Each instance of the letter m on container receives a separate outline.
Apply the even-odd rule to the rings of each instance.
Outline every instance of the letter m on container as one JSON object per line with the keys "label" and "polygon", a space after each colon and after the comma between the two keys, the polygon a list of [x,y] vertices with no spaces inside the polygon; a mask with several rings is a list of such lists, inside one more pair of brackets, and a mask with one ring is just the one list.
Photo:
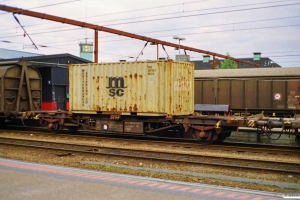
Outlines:
{"label": "letter m on container", "polygon": [[124,84],[124,79],[121,77],[109,77],[108,82],[108,87],[105,87],[109,89],[109,96],[114,97],[114,96],[118,96],[120,97],[124,95],[124,91],[123,89],[128,87],[125,87]]}

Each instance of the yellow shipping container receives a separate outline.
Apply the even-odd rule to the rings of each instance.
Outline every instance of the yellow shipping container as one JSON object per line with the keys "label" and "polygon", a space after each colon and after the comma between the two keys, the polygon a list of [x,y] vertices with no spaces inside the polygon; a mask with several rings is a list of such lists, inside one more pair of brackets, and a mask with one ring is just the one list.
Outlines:
{"label": "yellow shipping container", "polygon": [[181,62],[170,60],[160,60],[158,61],[148,61],[128,62],[106,63],[74,64],[69,66],[70,102],[70,112],[77,113],[101,113],[105,114],[138,115],[149,115],[154,116],[171,115],[173,116],[194,114],[194,64],[189,62]]}

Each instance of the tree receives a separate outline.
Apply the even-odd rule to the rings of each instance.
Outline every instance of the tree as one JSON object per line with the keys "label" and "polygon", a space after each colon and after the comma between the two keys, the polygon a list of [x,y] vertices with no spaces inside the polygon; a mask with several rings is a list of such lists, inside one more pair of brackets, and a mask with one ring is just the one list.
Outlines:
{"label": "tree", "polygon": [[[221,61],[219,69],[237,69],[238,67],[237,63],[235,61],[228,59],[223,59],[225,60]],[[228,53],[225,55],[230,56],[230,54]]]}

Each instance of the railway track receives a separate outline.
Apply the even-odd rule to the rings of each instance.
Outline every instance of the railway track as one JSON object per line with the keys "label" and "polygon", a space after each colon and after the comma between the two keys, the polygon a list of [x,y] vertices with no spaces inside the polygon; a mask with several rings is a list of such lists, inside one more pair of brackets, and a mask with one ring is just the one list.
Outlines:
{"label": "railway track", "polygon": [[[34,133],[35,137],[57,138],[60,138],[64,140],[73,139],[80,141],[95,141],[102,142],[100,141],[111,142],[117,142],[124,145],[141,145],[155,147],[165,147],[186,149],[197,150],[217,150],[237,152],[241,153],[244,152],[259,153],[277,155],[296,156],[300,156],[300,147],[290,146],[266,145],[250,143],[235,143],[225,142],[221,144],[211,145],[200,144],[195,141],[183,142],[176,140],[173,142],[169,141],[163,141],[163,139],[156,141],[150,140],[154,138],[135,139],[119,138],[122,136],[118,135],[115,138],[114,135],[108,134],[95,135],[91,132],[81,132],[79,136],[79,134],[74,135],[68,134],[55,134],[38,132],[34,132],[30,131],[30,134]],[[21,132],[12,132],[16,135],[28,135],[26,131],[22,130]]]}
{"label": "railway track", "polygon": [[0,144],[5,145],[18,146],[60,151],[65,153],[58,155],[89,154],[95,156],[112,156],[125,158],[140,159],[164,162],[171,162],[181,164],[208,166],[223,168],[226,168],[244,171],[257,171],[267,173],[281,174],[296,175],[300,175],[300,163],[272,161],[253,159],[226,157],[199,155],[180,153],[133,149],[110,147],[105,147],[64,143],[22,139],[4,138],[0,138]]}

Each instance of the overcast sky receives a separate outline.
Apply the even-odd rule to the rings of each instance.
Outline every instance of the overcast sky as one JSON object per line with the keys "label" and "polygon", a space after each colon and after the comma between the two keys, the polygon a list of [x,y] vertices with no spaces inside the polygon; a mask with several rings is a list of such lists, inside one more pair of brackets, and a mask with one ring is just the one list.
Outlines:
{"label": "overcast sky", "polygon": [[[166,0],[162,1],[154,0],[145,0],[141,1],[135,0],[48,0],[0,0],[0,4],[82,21],[137,34],[177,44],[178,40],[172,39],[175,35],[186,39],[180,44],[222,54],[228,53],[232,56],[238,58],[246,58],[253,57],[253,52],[261,52],[263,57],[268,57],[283,67],[300,67],[300,0],[173,0]],[[0,48],[44,54],[50,54],[69,53],[79,57],[79,43],[85,41],[94,42],[94,31],[82,28],[21,15],[15,15],[37,46],[39,50],[34,49],[29,38],[23,36],[23,31],[11,13],[0,11],[1,26],[0,39]],[[112,62],[120,60],[134,61],[144,47],[145,41],[136,40],[99,31],[99,62]],[[156,47],[148,45],[138,60],[156,60]],[[179,52],[173,48],[165,47],[168,54],[173,60]],[[187,51],[192,60],[202,60],[202,54]],[[160,46],[159,57],[168,57]]]}

